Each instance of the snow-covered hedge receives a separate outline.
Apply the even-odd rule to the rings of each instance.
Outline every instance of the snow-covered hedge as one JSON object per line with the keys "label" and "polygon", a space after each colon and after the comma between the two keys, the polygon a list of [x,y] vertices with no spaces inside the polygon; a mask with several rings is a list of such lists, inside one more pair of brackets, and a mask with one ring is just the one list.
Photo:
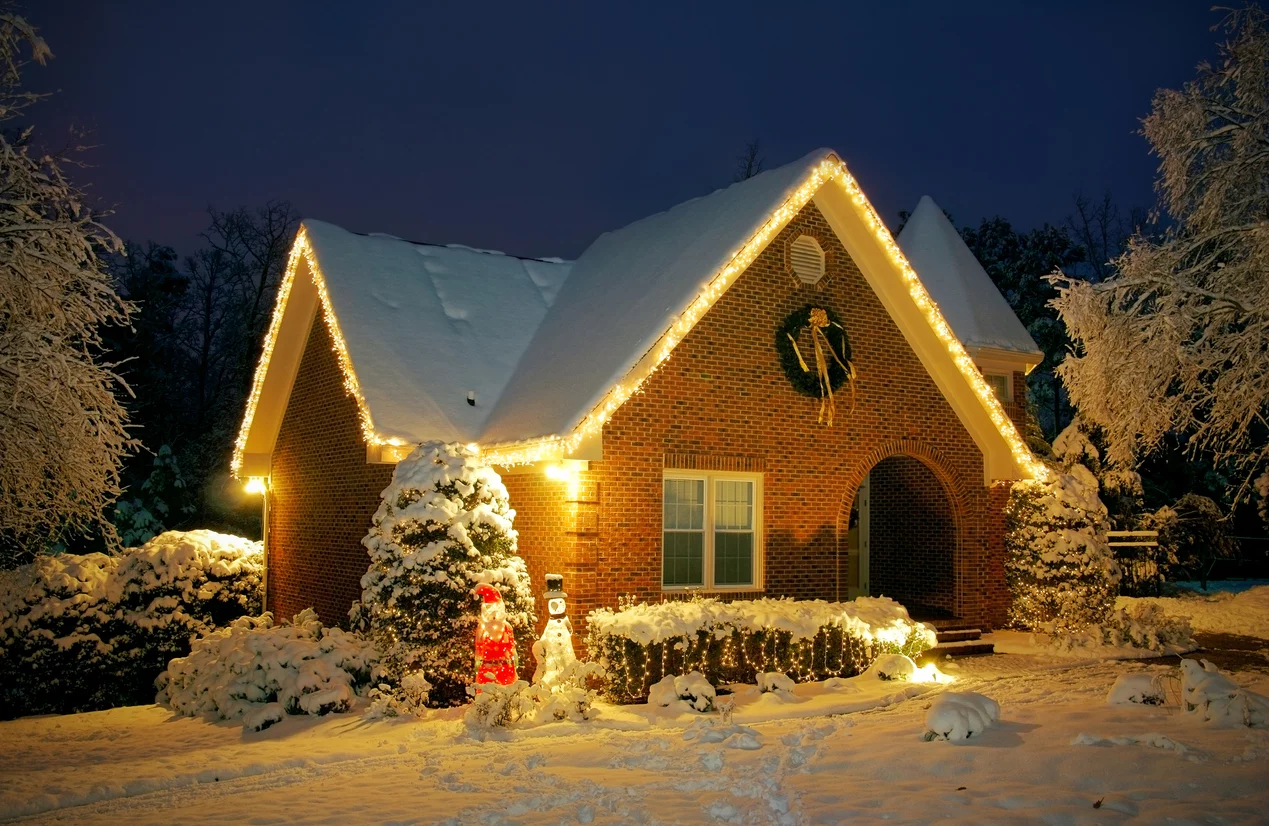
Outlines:
{"label": "snow-covered hedge", "polygon": [[257,731],[283,719],[285,714],[322,714],[350,709],[356,694],[369,683],[376,656],[372,644],[362,636],[322,626],[312,609],[306,609],[289,622],[275,626],[269,613],[256,617],[243,617],[194,641],[189,656],[173,659],[156,681],[159,691],[155,701],[187,716],[203,715],[211,719],[242,720],[247,728]]}
{"label": "snow-covered hedge", "polygon": [[201,530],[165,532],[139,547],[113,555],[99,554],[46,556],[0,576],[0,718],[39,713],[62,713],[153,701],[153,681],[170,659],[189,652],[191,638],[261,609],[262,551],[259,543],[239,537]]}
{"label": "snow-covered hedge", "polygon": [[617,702],[636,702],[648,697],[649,689],[666,675],[682,675],[699,670],[714,685],[730,682],[754,683],[761,674],[783,671],[799,681],[853,676],[865,670],[874,658],[884,653],[902,653],[913,657],[937,643],[932,629],[911,620],[904,606],[881,596],[840,603],[817,600],[764,599],[726,602],[711,598],[653,604],[631,604],[591,612],[588,617],[588,652],[607,670],[606,696]]}
{"label": "snow-covered hedge", "polygon": [[1191,626],[1187,618],[1170,616],[1159,606],[1147,601],[1141,601],[1124,608],[1118,608],[1104,621],[1081,630],[1053,634],[1050,639],[1052,645],[1065,650],[1103,647],[1135,648],[1169,654],[1191,650],[1195,647]]}

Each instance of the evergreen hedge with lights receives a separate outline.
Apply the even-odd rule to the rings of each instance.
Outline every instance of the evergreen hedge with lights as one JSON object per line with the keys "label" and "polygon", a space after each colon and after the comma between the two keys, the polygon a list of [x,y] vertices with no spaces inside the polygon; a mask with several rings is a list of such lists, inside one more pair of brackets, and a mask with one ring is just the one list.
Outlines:
{"label": "evergreen hedge with lights", "polygon": [[[607,678],[603,691],[606,698],[619,704],[645,701],[652,686],[666,676],[700,671],[711,684],[740,683],[755,684],[759,675],[781,671],[799,683],[860,674],[880,655],[894,653],[915,657],[935,644],[935,635],[927,626],[911,621],[902,607],[885,597],[861,599],[864,610],[882,618],[871,624],[854,616],[853,604],[770,599],[724,603],[712,599],[644,605],[626,602],[616,611],[600,609],[589,614],[587,647],[591,657],[605,669]],[[623,613],[638,612],[651,622],[630,624],[621,620]],[[815,614],[821,615],[819,627],[807,627],[806,618]],[[789,618],[794,610],[802,616]]]}
{"label": "evergreen hedge with lights", "polygon": [[481,601],[473,592],[477,585],[490,584],[502,594],[508,621],[515,633],[520,664],[528,663],[536,618],[528,574],[523,559],[517,555],[517,535],[511,524],[516,513],[509,507],[508,494],[498,474],[467,447],[434,442],[422,444],[397,466],[364,543],[372,562],[362,580],[363,598],[351,611],[354,626],[368,629],[379,653],[379,677],[397,685],[407,676],[421,674],[432,685],[426,703],[433,706],[459,705],[467,701],[466,687],[474,680],[474,642]]}

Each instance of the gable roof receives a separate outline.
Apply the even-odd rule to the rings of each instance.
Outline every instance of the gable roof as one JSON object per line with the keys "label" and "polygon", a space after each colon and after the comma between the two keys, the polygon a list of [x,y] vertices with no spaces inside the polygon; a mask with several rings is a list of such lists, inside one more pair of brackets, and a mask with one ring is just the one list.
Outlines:
{"label": "gable roof", "polygon": [[824,158],[823,150],[600,236],[576,262],[555,303],[534,336],[479,440],[483,443],[511,442],[530,436],[568,433],[655,344],[726,264],[737,255],[737,247],[754,234]]}
{"label": "gable roof", "polygon": [[939,206],[928,196],[923,196],[896,239],[903,252],[961,342],[972,351],[986,348],[1020,355],[1030,367],[1040,363],[1044,355],[991,279]]}
{"label": "gable roof", "polygon": [[[377,236],[360,236],[317,221],[305,221],[292,252],[235,451],[234,472],[247,476],[267,466],[309,327],[319,305],[334,338],[347,389],[357,400],[369,444],[405,445],[431,439],[479,442],[491,463],[505,465],[582,455],[593,457],[604,423],[668,356],[699,319],[799,211],[813,199],[983,453],[985,479],[1044,475],[947,322],[841,160],[829,150],[818,150],[802,159],[600,236],[573,265],[547,259],[517,259],[462,248],[434,247]],[[466,403],[469,390],[476,391],[476,406]]]}

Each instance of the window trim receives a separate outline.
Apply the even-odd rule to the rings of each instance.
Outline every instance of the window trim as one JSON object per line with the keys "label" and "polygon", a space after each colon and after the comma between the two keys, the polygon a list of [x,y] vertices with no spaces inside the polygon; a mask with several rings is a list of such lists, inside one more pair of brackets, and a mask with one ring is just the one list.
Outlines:
{"label": "window trim", "polygon": [[[764,590],[764,563],[765,547],[763,521],[763,473],[727,471],[706,471],[668,468],[663,471],[660,493],[662,522],[660,537],[661,559],[661,591],[668,592],[705,591],[710,592],[748,592]],[[673,479],[705,480],[705,511],[703,517],[704,532],[702,570],[702,585],[667,585],[664,580],[665,526],[665,481]],[[753,483],[753,526],[754,544],[752,584],[715,584],[715,532],[716,485],[717,481],[747,481]]]}
{"label": "window trim", "polygon": [[1006,394],[1006,399],[997,399],[1003,404],[1013,402],[1013,375],[1011,371],[1004,371],[985,369],[981,371],[984,377],[988,382],[988,386],[991,387],[990,380],[991,377],[1003,377],[1005,380]]}

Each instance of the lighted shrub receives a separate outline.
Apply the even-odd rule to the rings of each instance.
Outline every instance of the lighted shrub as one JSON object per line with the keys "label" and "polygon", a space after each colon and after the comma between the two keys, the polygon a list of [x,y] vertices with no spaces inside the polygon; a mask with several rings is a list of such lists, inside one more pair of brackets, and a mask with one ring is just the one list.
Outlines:
{"label": "lighted shrub", "polygon": [[613,702],[632,703],[646,699],[651,686],[668,675],[682,675],[699,670],[714,686],[726,683],[756,683],[758,675],[779,671],[799,682],[854,676],[865,670],[875,657],[889,652],[915,657],[936,643],[933,630],[911,620],[903,606],[887,598],[863,598],[847,603],[768,599],[722,602],[713,598],[655,604],[624,604],[616,610],[599,609],[588,616],[588,651],[608,672],[604,695]]}

